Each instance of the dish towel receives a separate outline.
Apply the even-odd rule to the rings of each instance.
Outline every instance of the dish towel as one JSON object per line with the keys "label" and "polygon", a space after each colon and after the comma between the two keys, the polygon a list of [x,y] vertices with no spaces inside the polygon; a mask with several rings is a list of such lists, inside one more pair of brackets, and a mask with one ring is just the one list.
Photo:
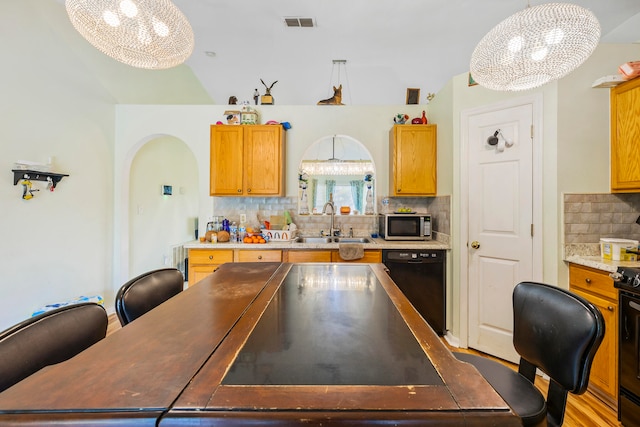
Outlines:
{"label": "dish towel", "polygon": [[343,260],[355,260],[360,259],[364,257],[364,248],[363,244],[359,243],[339,243],[339,254]]}

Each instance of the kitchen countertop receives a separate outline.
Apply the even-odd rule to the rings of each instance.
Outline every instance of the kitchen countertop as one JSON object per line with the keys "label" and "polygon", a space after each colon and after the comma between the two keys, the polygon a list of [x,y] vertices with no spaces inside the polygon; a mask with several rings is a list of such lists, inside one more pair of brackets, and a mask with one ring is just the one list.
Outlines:
{"label": "kitchen countertop", "polygon": [[[338,249],[340,243],[296,243],[292,241],[271,241],[265,244],[229,243],[231,242],[219,243],[201,243],[195,240],[186,243],[182,246],[187,249],[288,249]],[[436,240],[422,241],[387,241],[381,238],[370,238],[374,243],[363,243],[364,249],[413,249],[436,250],[451,250],[450,245]]]}
{"label": "kitchen countertop", "polygon": [[589,256],[573,255],[568,257],[563,261],[601,270],[612,273],[617,271],[617,267],[633,267],[637,268],[640,267],[640,261],[618,261],[606,260],[599,256]]}

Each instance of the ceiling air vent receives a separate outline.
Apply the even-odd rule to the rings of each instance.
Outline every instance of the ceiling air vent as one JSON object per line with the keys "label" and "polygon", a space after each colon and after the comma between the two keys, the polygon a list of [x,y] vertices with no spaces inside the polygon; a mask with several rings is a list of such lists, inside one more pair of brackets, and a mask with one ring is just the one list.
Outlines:
{"label": "ceiling air vent", "polygon": [[285,17],[284,20],[287,27],[301,27],[310,28],[315,26],[313,18],[288,17]]}

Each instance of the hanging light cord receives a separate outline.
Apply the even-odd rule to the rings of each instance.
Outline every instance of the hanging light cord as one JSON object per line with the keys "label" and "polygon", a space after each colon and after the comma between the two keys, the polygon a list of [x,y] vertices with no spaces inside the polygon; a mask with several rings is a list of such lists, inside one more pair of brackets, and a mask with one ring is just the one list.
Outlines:
{"label": "hanging light cord", "polygon": [[[339,86],[341,82],[341,66],[345,65],[344,66],[344,71],[346,83],[345,84],[347,94],[349,99],[349,103],[352,104],[351,94],[350,90],[350,86],[346,64],[346,60],[334,60],[333,63],[332,68],[329,85],[329,89],[333,86]],[[338,66],[337,71],[337,81],[335,84],[333,78],[336,70],[336,65]]]}

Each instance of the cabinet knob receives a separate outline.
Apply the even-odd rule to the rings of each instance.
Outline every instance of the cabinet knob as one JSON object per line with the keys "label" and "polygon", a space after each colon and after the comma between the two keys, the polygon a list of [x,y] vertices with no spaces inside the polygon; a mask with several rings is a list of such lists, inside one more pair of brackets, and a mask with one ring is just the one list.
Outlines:
{"label": "cabinet knob", "polygon": [[238,189],[237,192],[240,193],[243,191],[240,189]]}
{"label": "cabinet knob", "polygon": [[607,310],[613,312],[614,310],[613,306],[609,306],[608,305]]}
{"label": "cabinet knob", "polygon": [[208,258],[210,259],[208,260],[212,260],[213,258],[213,257],[211,254]]}
{"label": "cabinet knob", "polygon": [[260,261],[262,259],[262,255],[259,255],[258,258]]}
{"label": "cabinet knob", "polygon": [[401,189],[397,189],[397,191],[398,193],[402,191]]}
{"label": "cabinet knob", "polygon": [[591,280],[590,278],[586,278],[585,281],[587,284],[591,284]]}
{"label": "cabinet knob", "polygon": [[248,189],[247,192],[250,193],[251,191],[251,189]]}

